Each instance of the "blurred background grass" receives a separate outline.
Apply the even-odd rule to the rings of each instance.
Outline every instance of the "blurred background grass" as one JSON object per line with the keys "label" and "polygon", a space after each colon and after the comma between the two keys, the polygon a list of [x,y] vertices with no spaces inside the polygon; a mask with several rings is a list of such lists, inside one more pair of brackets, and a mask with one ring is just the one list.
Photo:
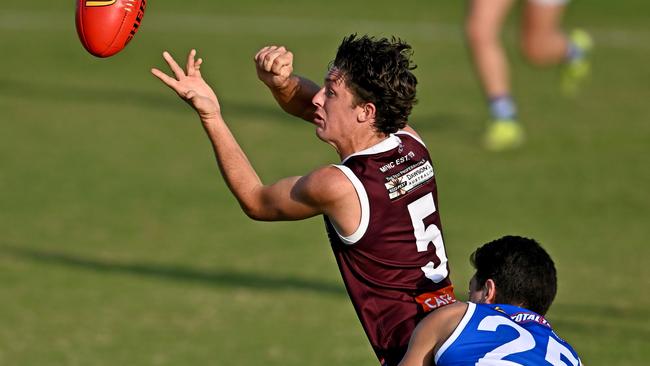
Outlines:
{"label": "blurred background grass", "polygon": [[220,95],[225,117],[265,182],[301,173],[338,159],[328,146],[316,142],[312,127],[282,113],[256,77],[251,60],[257,50],[268,43],[286,45],[296,53],[295,72],[320,81],[340,39],[351,32],[401,36],[415,47],[420,102],[411,120],[427,142],[436,165],[446,245],[458,294],[464,297],[471,270],[466,258],[477,245],[508,232],[538,238],[553,255],[559,270],[559,293],[548,317],[558,333],[574,345],[587,365],[646,365],[650,324],[648,224],[650,217],[650,108],[647,101],[650,96],[650,5],[643,0],[573,2],[567,15],[566,26],[583,26],[595,34],[597,45],[592,82],[576,100],[565,100],[559,95],[557,69],[540,70],[524,65],[515,48],[517,17],[513,15],[505,36],[512,58],[515,92],[530,139],[522,150],[504,154],[486,154],[477,143],[484,128],[486,111],[462,41],[464,3],[420,1],[317,2],[247,0],[227,3],[206,1],[150,1],[141,31],[123,52],[109,59],[95,59],[83,50],[74,31],[74,2],[37,1],[0,3],[0,325],[0,365],[181,365],[185,364],[290,365],[372,365],[376,363],[342,285],[319,218],[292,223],[256,223],[243,216],[221,180],[208,143],[193,112],[149,74],[150,66],[164,66],[160,54],[165,48],[181,59],[194,47],[205,60],[204,74]]}

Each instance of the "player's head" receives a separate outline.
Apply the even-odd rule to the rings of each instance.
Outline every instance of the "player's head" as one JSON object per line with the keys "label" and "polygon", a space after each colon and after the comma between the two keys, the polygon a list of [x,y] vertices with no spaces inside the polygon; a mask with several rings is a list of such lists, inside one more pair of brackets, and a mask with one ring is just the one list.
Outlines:
{"label": "player's head", "polygon": [[516,236],[505,236],[481,246],[470,256],[470,260],[477,271],[470,282],[470,301],[477,302],[518,305],[543,315],[547,312],[555,296],[557,288],[556,270],[553,262],[549,255],[535,240]]}
{"label": "player's head", "polygon": [[341,78],[346,88],[352,95],[353,106],[369,106],[368,112],[374,120],[372,124],[376,132],[386,135],[405,127],[413,106],[416,102],[416,88],[417,80],[412,71],[415,67],[409,59],[412,53],[411,46],[399,39],[376,38],[365,35],[360,37],[353,34],[344,38],[338,49],[335,59],[331,62],[328,78]]}

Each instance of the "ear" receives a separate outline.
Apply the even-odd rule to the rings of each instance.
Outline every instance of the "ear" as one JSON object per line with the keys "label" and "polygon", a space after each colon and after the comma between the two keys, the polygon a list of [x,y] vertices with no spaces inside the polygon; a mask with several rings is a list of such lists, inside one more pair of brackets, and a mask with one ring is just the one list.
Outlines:
{"label": "ear", "polygon": [[359,106],[360,110],[357,116],[357,121],[363,123],[367,122],[374,121],[376,114],[376,107],[373,103],[367,102],[369,103],[364,103],[360,105]]}
{"label": "ear", "polygon": [[492,279],[487,279],[484,285],[483,289],[484,293],[485,301],[486,304],[494,304],[496,300],[496,293],[497,291],[495,283]]}

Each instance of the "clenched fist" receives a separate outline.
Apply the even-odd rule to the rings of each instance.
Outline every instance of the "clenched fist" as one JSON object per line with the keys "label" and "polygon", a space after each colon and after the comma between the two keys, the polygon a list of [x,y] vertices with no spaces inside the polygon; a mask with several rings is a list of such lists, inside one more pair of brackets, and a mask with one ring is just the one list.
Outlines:
{"label": "clenched fist", "polygon": [[293,54],[282,46],[266,46],[257,52],[254,58],[258,78],[271,89],[284,89],[288,84],[293,71]]}

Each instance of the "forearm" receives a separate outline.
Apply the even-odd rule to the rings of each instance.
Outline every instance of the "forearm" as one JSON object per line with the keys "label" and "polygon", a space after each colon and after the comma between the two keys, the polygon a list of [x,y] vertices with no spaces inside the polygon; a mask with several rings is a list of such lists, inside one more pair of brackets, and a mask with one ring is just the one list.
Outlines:
{"label": "forearm", "polygon": [[220,114],[215,116],[207,117],[201,117],[204,129],[212,145],[216,160],[222,176],[229,189],[238,201],[244,212],[248,214],[256,205],[256,194],[262,186],[262,182]]}
{"label": "forearm", "polygon": [[265,202],[269,201],[264,195],[263,184],[221,116],[218,98],[210,86],[203,80],[200,70],[202,59],[195,60],[196,51],[191,49],[185,71],[182,69],[168,52],[164,52],[163,56],[174,73],[174,78],[153,67],[151,72],[193,107],[198,114],[205,130],[212,144],[218,165],[225,182],[244,210],[250,217],[252,213],[265,212]]}
{"label": "forearm", "polygon": [[302,200],[294,189],[302,177],[298,176],[284,178],[270,185],[263,184],[221,116],[217,115],[209,118],[201,117],[204,128],[212,144],[216,159],[223,178],[232,193],[238,201],[245,214],[254,220],[267,221],[280,221],[304,219],[322,213],[320,209]]}
{"label": "forearm", "polygon": [[315,107],[312,103],[312,98],[321,90],[319,86],[310,80],[293,74],[289,79],[286,85],[280,88],[275,88],[269,87],[274,97],[283,110],[290,114],[303,119],[309,122],[313,122]]}

